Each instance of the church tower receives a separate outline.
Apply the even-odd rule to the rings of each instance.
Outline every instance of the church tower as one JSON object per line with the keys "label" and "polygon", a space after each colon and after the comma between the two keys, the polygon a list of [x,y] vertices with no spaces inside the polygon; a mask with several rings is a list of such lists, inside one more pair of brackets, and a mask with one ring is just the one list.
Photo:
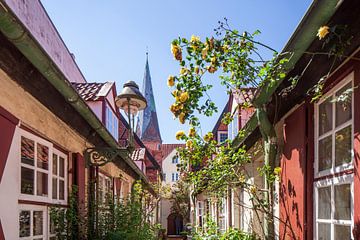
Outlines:
{"label": "church tower", "polygon": [[136,132],[137,134],[148,149],[152,151],[155,158],[160,163],[162,156],[161,151],[161,147],[162,141],[158,121],[153,90],[152,85],[150,72],[148,60],[148,53],[146,53],[146,60],[144,76],[143,81],[142,92],[145,97],[147,101],[147,106],[144,110],[139,113],[139,117],[138,119]]}

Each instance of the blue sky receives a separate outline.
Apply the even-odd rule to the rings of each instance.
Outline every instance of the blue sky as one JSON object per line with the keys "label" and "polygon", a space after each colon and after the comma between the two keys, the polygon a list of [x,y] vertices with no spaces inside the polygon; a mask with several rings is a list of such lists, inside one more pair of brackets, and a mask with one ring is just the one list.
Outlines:
{"label": "blue sky", "polygon": [[[178,64],[172,57],[170,50],[170,42],[179,36],[190,38],[193,33],[203,38],[214,35],[213,29],[217,27],[217,22],[225,17],[229,20],[231,26],[241,31],[245,30],[251,32],[259,29],[262,33],[259,39],[263,42],[280,51],[288,40],[310,4],[311,0],[224,0],[220,1],[186,0],[182,1],[160,0],[135,0],[129,1],[109,0],[105,1],[95,0],[63,0],[59,1],[49,0],[41,0],[49,15],[70,51],[75,54],[77,63],[88,81],[93,82],[115,81],[119,92],[126,80],[134,80],[141,86],[144,72],[147,46],[149,53],[149,62],[162,139],[166,143],[175,143],[175,132],[181,129],[188,130],[188,125],[182,125],[172,117],[169,107],[174,101],[166,84],[168,74],[176,74],[180,71]],[[212,99],[216,101],[220,113],[227,100],[227,96],[220,86],[216,85],[210,92]],[[211,131],[218,117],[219,113],[210,118],[202,118],[202,132]]]}

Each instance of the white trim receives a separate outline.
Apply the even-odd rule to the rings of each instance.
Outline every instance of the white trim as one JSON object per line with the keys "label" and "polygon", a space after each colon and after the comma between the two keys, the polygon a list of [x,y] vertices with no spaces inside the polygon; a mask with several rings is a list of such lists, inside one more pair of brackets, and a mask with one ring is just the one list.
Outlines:
{"label": "white trim", "polygon": [[[320,104],[332,97],[343,87],[349,83],[351,83],[352,88],[354,88],[354,84],[353,82],[354,76],[354,72],[351,72],[339,83],[335,86],[322,97],[319,102],[315,104],[314,111],[315,118],[314,131],[314,140],[315,145],[314,158],[314,177],[320,177],[336,173],[353,168],[354,156],[354,142],[352,137],[351,140],[351,150],[352,148],[351,156],[351,160],[349,163],[345,163],[340,166],[335,166],[335,135],[337,131],[346,127],[351,126],[351,136],[354,136],[354,94],[352,94],[352,115],[351,119],[344,123],[336,127],[336,104],[332,103],[332,128],[327,132],[319,136],[319,108]],[[324,170],[319,172],[318,167],[319,164],[318,159],[318,149],[319,141],[329,136],[332,136],[332,168]]]}
{"label": "white trim", "polygon": [[[20,240],[29,240],[41,238],[43,239],[47,239],[49,232],[50,229],[48,224],[49,222],[49,212],[47,207],[45,206],[33,205],[21,204],[19,205],[18,216],[19,216],[22,211],[30,211],[30,236],[28,237],[19,237],[20,223],[19,221],[18,224],[17,234]],[[43,224],[42,222],[43,228],[42,226],[43,233],[44,234],[40,235],[33,236],[33,228],[34,226],[33,221],[33,217],[34,211],[42,211],[43,213]]]}
{"label": "white trim", "polygon": [[[353,238],[352,233],[354,216],[354,178],[354,174],[349,174],[345,175],[327,179],[321,180],[314,182],[314,212],[313,216],[314,228],[314,239],[318,239],[318,230],[317,223],[326,223],[331,224],[331,239],[336,240],[334,237],[334,225],[345,225],[350,226],[350,233]],[[351,216],[350,220],[338,220],[334,219],[335,205],[334,198],[333,193],[334,195],[334,186],[338,185],[342,185],[344,184],[350,184],[350,192],[351,196],[350,209],[351,209],[350,216]],[[318,188],[323,187],[331,187],[331,219],[318,219]]]}
{"label": "white trim", "polygon": [[225,142],[226,141],[221,141],[221,134],[226,134],[227,136],[227,140],[229,138],[228,133],[228,131],[224,130],[220,130],[218,131],[217,132],[217,138],[219,143]]}
{"label": "white trim", "polygon": [[[46,140],[26,131],[27,130],[19,129],[19,139],[17,155],[17,161],[19,161],[19,167],[18,171],[19,175],[19,187],[18,191],[19,195],[18,198],[22,200],[36,201],[41,202],[47,203],[62,204],[67,204],[68,200],[68,162],[69,160],[67,155],[56,149],[54,147],[52,143]],[[64,180],[64,200],[54,199],[52,197],[52,183],[53,175],[52,171],[53,167],[53,156],[54,152],[58,156],[64,157],[64,178],[61,179]],[[34,193],[33,195],[21,193],[21,168],[23,167],[34,170]],[[34,164],[33,166],[21,162],[21,138],[24,137],[30,140],[34,141]],[[47,147],[49,151],[48,154],[49,155],[48,168],[47,170],[37,167],[37,145],[38,143]],[[37,196],[37,172],[40,172],[48,174],[47,181],[48,186],[47,189],[47,196]],[[59,184],[58,187],[58,194],[59,192]],[[59,163],[58,168],[59,170]]]}

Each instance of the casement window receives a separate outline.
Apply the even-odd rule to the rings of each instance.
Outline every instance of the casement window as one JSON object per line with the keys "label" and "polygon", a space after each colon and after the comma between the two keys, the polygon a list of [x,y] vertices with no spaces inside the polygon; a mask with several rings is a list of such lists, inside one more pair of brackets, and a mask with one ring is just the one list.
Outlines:
{"label": "casement window", "polygon": [[203,221],[204,209],[204,205],[202,201],[198,201],[197,204],[197,212],[198,220],[198,224],[201,228],[203,225]]}
{"label": "casement window", "polygon": [[118,130],[119,132],[118,125],[118,121],[119,121],[116,115],[108,104],[106,104],[106,115],[105,124],[107,129],[117,141],[118,139]]}
{"label": "casement window", "polygon": [[108,198],[111,197],[112,193],[112,179],[109,177],[101,173],[99,173],[98,182],[98,189],[97,187],[99,199],[102,203],[107,203]]}
{"label": "casement window", "polygon": [[329,240],[344,239],[352,239],[353,205],[353,175],[343,171],[353,169],[353,105],[353,73],[351,73],[339,84],[328,93],[322,97],[321,101],[315,105],[315,164],[314,168],[315,172],[314,191],[315,206],[314,210],[315,228],[315,239]]}
{"label": "casement window", "polygon": [[33,205],[24,205],[20,204],[19,207],[19,228],[18,233],[19,239],[33,240],[44,239],[56,239],[54,226],[50,224],[50,220],[49,209],[47,206]]}
{"label": "casement window", "polygon": [[66,155],[54,148],[50,142],[22,130],[20,145],[20,198],[24,200],[31,200],[49,203],[66,204],[67,202],[67,173],[68,159]]}
{"label": "casement window", "polygon": [[219,143],[223,143],[224,142],[228,139],[228,135],[227,131],[218,131],[218,138],[217,138]]}
{"label": "casement window", "polygon": [[172,160],[172,164],[178,164],[179,160],[178,157],[173,157]]}
{"label": "casement window", "polygon": [[219,204],[219,220],[218,218],[219,224],[219,230],[222,232],[224,232],[226,229],[226,198],[222,198],[220,203]]}
{"label": "casement window", "polygon": [[172,182],[174,182],[179,180],[179,174],[177,171],[176,173],[172,173]]}
{"label": "casement window", "polygon": [[228,139],[232,140],[238,135],[239,129],[239,117],[238,115],[239,113],[237,109],[233,116],[233,120],[228,126]]}

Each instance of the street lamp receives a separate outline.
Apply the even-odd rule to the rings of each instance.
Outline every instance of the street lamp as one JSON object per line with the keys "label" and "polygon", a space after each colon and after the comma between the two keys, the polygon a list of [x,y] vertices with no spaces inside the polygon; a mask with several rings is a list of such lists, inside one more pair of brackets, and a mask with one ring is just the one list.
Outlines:
{"label": "street lamp", "polygon": [[125,112],[128,117],[128,124],[129,139],[128,143],[126,147],[119,147],[115,148],[107,147],[101,147],[87,148],[84,152],[84,156],[89,166],[101,166],[105,164],[114,160],[116,156],[123,154],[130,154],[134,149],[134,128],[135,130],[134,121],[135,117],[138,112],[146,108],[147,102],[145,98],[141,93],[137,84],[133,81],[127,81],[123,86],[121,93],[116,97],[115,102],[117,107]]}

